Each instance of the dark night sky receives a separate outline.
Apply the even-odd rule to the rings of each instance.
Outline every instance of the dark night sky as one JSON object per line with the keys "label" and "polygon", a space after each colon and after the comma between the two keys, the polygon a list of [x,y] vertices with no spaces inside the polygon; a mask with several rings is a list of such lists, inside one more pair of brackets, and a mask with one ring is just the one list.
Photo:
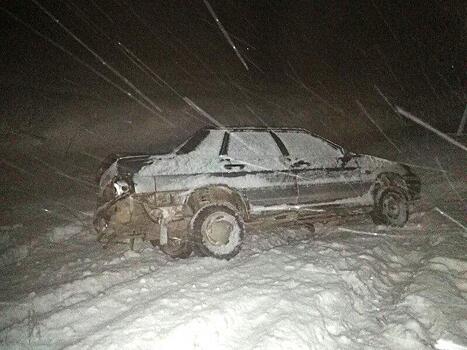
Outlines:
{"label": "dark night sky", "polygon": [[[416,54],[421,61],[442,65],[460,65],[464,54],[461,47],[465,13],[461,1],[397,1],[385,2],[377,0],[344,2],[337,1],[212,1],[212,5],[221,20],[244,54],[257,60],[258,66],[278,73],[288,59],[306,62],[309,56],[318,58],[331,65],[356,65],[359,59],[377,46],[389,57],[396,56],[408,58]],[[214,24],[202,1],[115,1],[41,1],[62,23],[74,31],[81,38],[103,54],[112,53],[113,43],[99,33],[99,28],[91,26],[96,24],[109,35],[120,40],[150,61],[168,65],[183,58],[183,45],[205,61],[214,58],[217,62],[208,62],[220,67],[236,65],[230,48]],[[41,61],[57,56],[57,52],[3,12],[2,17],[2,68],[21,70],[28,69],[28,65],[46,67],[46,62]],[[5,1],[1,6],[84,58],[84,50],[78,46],[31,1]],[[197,69],[193,66],[186,69]],[[51,65],[50,69],[58,68]]]}
{"label": "dark night sky", "polygon": [[[328,90],[350,89],[342,86],[352,83],[352,87],[372,84],[381,79],[382,71],[402,87],[395,97],[410,99],[411,94],[428,94],[425,79],[431,79],[435,89],[448,86],[460,90],[464,73],[466,5],[460,0],[399,1],[232,1],[211,0],[211,5],[249,63],[250,71],[245,70],[213,21],[202,0],[190,1],[129,1],[125,0],[103,1],[42,1],[38,2],[49,10],[67,27],[120,71],[138,82],[138,86],[153,95],[168,93],[135,70],[116,43],[120,41],[177,89],[186,90],[203,88],[207,94],[226,84],[225,80],[234,77],[248,86],[283,86],[287,76],[296,75],[305,83],[324,82]],[[1,87],[6,96],[1,107],[3,112],[11,110],[21,97],[48,91],[61,91],[72,82],[77,82],[88,90],[98,89],[104,93],[114,93],[113,88],[65,54],[37,36],[2,10],[1,15]],[[101,63],[68,35],[31,1],[3,1],[0,6],[52,39],[101,72],[106,72]]]}

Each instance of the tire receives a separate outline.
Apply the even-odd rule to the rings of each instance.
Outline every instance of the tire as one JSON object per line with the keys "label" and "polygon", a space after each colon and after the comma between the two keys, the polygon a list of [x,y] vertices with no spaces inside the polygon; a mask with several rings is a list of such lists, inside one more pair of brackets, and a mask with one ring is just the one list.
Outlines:
{"label": "tire", "polygon": [[403,227],[409,218],[409,206],[406,194],[402,191],[398,189],[385,189],[379,197],[379,201],[375,205],[374,211],[372,213],[373,222],[378,225],[382,224],[390,226]]}
{"label": "tire", "polygon": [[230,259],[238,254],[240,250],[244,235],[244,223],[242,218],[234,209],[227,205],[223,204],[212,204],[199,209],[197,213],[193,217],[191,226],[195,252],[202,256],[211,256],[220,259]]}
{"label": "tire", "polygon": [[173,258],[185,259],[189,257],[192,252],[192,248],[189,242],[178,239],[173,238],[169,238],[167,244],[163,245],[159,245],[157,241],[151,240],[152,246],[159,246],[161,251]]}

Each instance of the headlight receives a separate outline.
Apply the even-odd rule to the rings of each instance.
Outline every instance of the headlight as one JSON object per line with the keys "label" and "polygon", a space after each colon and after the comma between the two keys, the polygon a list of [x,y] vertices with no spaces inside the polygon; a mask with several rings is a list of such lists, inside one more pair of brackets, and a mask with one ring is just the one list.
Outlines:
{"label": "headlight", "polygon": [[119,196],[126,193],[130,191],[130,187],[128,183],[124,180],[118,180],[113,183],[113,186],[115,190],[115,195],[118,196]]}

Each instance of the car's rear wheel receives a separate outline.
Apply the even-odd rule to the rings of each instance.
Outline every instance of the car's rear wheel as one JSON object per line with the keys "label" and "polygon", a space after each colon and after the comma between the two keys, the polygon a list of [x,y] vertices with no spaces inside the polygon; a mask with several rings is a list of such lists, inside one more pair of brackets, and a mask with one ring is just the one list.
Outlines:
{"label": "car's rear wheel", "polygon": [[401,190],[395,189],[385,189],[379,197],[379,201],[375,205],[374,210],[372,214],[372,218],[375,224],[382,224],[401,227],[405,225],[409,217],[409,206],[407,196]]}
{"label": "car's rear wheel", "polygon": [[193,217],[191,226],[194,244],[194,249],[199,255],[206,256],[210,256],[221,259],[229,259],[237,255],[241,248],[244,234],[244,223],[242,217],[232,208],[225,204],[212,204],[199,209],[197,213]]}

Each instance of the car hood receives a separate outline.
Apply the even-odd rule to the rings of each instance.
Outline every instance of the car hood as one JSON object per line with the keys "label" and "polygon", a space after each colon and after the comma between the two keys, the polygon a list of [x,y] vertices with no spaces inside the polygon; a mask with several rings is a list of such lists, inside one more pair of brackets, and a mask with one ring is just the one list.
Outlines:
{"label": "car hood", "polygon": [[175,159],[181,158],[173,153],[166,153],[168,154],[153,155],[141,154],[129,156],[121,157],[116,160],[117,167],[117,171],[118,175],[123,176],[130,176],[138,174],[141,174],[142,170],[167,163],[173,163]]}
{"label": "car hood", "polygon": [[164,159],[173,158],[174,154],[157,155],[139,154],[114,154],[107,157],[102,164],[98,172],[98,183],[102,186],[106,184],[116,177],[128,178],[138,173],[143,168],[156,162]]}
{"label": "car hood", "polygon": [[127,176],[132,175],[136,173],[143,167],[149,164],[153,161],[154,157],[151,155],[141,154],[136,155],[121,157],[116,160],[116,168],[117,174],[123,176]]}

